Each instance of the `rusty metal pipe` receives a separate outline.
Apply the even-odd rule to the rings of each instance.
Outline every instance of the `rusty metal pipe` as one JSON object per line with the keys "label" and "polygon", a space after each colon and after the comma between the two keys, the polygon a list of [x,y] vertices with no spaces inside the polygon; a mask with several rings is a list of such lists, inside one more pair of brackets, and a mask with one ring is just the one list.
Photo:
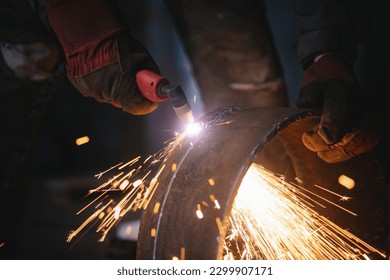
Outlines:
{"label": "rusty metal pipe", "polygon": [[[180,145],[175,148],[170,156],[165,159],[159,179],[159,185],[148,207],[142,214],[137,250],[137,259],[171,259],[175,257],[195,260],[204,259],[222,259],[223,241],[226,235],[227,223],[237,191],[244,176],[250,165],[255,161],[275,172],[283,174],[292,178],[299,177],[308,188],[314,184],[327,186],[334,191],[344,191],[354,198],[350,206],[352,210],[358,213],[357,217],[341,213],[335,209],[319,209],[320,214],[330,217],[332,221],[373,245],[382,248],[386,247],[389,229],[387,193],[380,167],[373,153],[369,153],[343,163],[327,164],[303,146],[300,139],[302,132],[312,127],[319,117],[319,113],[315,111],[286,108],[237,108],[230,107],[220,109],[205,116],[200,120],[207,126],[196,136],[187,136]],[[197,206],[204,201],[210,201],[210,193],[219,200],[220,210],[213,207],[202,207],[203,218],[199,219],[196,215]],[[356,187],[350,191],[342,187],[337,181],[341,173],[355,179]]]}

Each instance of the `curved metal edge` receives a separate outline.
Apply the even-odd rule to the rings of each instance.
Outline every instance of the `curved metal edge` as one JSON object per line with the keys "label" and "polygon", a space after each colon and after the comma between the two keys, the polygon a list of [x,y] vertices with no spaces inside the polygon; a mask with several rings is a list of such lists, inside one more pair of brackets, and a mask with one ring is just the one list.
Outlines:
{"label": "curved metal edge", "polygon": [[[137,259],[221,259],[227,223],[234,199],[242,179],[250,165],[265,145],[292,124],[312,116],[319,116],[318,111],[283,108],[235,108],[234,110],[218,111],[207,115],[200,120],[204,124],[204,129],[199,136],[186,137],[163,162],[163,169],[158,179],[159,185],[148,207],[144,212],[142,216],[137,249]],[[197,212],[203,214],[201,218],[197,216]],[[219,208],[215,204],[215,198],[218,202]],[[299,151],[305,153],[308,151]]]}
{"label": "curved metal edge", "polygon": [[[275,109],[241,108],[235,108],[224,114],[217,110],[205,116],[200,120],[203,124],[204,128],[200,135],[193,137],[186,137],[182,142],[163,163],[164,168],[159,177],[159,185],[148,207],[143,213],[138,241],[137,259],[170,259],[184,254],[183,258],[202,259],[221,259],[221,243],[226,232],[227,219],[237,190],[242,178],[258,150],[283,127],[298,118],[302,118],[314,112],[281,108]],[[220,203],[220,210],[212,207],[211,194]],[[201,210],[204,216],[201,220],[196,215],[197,207]],[[171,166],[182,162],[180,168],[173,172]],[[160,209],[157,214],[152,211],[159,204]],[[215,181],[214,186],[210,186],[210,180]],[[188,242],[196,245],[188,247]]]}

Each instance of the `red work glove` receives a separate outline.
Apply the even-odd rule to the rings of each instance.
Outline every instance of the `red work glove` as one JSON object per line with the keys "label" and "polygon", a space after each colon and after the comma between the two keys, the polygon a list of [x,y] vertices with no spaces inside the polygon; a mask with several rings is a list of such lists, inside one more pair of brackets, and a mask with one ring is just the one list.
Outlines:
{"label": "red work glove", "polygon": [[130,35],[124,23],[121,22],[119,14],[113,5],[114,1],[106,0],[50,0],[46,7],[46,13],[49,24],[58,38],[66,56],[67,74],[71,83],[85,96],[92,97],[101,102],[110,103],[134,115],[141,115],[149,113],[157,108],[157,103],[153,103],[142,96],[136,84],[135,74],[140,70],[147,69],[159,73],[158,67],[144,46]]}
{"label": "red work glove", "polygon": [[369,124],[365,115],[362,110],[361,102],[362,96],[361,90],[356,80],[350,65],[339,56],[332,54],[325,54],[305,70],[302,83],[302,88],[296,104],[298,108],[315,108],[322,109],[322,113],[320,123],[314,127],[312,131],[305,132],[302,137],[303,144],[312,151],[316,152],[318,156],[328,163],[342,162],[360,154],[367,152],[374,148],[378,142],[377,138]]}

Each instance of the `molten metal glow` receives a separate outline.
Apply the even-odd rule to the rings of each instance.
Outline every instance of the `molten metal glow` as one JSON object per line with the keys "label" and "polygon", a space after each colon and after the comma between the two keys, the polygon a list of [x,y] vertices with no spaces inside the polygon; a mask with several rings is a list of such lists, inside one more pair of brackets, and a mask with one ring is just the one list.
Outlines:
{"label": "molten metal glow", "polygon": [[383,256],[382,253],[349,232],[341,228],[313,210],[306,196],[297,185],[288,183],[282,178],[256,164],[252,164],[244,178],[236,196],[229,222],[229,233],[225,240],[225,259],[252,259],[285,260],[291,259],[298,260],[333,260],[346,259],[350,260],[361,259],[367,259],[369,254],[374,252]]}
{"label": "molten metal glow", "polygon": [[184,132],[185,135],[193,136],[199,134],[202,129],[202,127],[200,123],[195,122],[191,122],[186,125],[186,128]]}

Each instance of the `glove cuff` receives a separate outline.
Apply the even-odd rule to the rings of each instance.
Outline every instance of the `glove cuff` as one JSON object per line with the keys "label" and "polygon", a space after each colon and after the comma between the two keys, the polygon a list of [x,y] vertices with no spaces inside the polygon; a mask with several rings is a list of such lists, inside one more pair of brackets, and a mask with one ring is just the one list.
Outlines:
{"label": "glove cuff", "polygon": [[99,69],[107,65],[119,61],[119,56],[118,49],[114,37],[124,33],[126,31],[125,24],[120,21],[119,13],[110,1],[100,0],[51,0],[46,7],[46,12],[49,23],[65,52],[67,63],[67,74],[73,76],[82,76],[94,70]]}
{"label": "glove cuff", "polygon": [[323,55],[314,63],[305,70],[302,81],[302,88],[307,85],[314,81],[329,79],[334,79],[341,80],[357,82],[351,65],[338,55],[329,53]]}

